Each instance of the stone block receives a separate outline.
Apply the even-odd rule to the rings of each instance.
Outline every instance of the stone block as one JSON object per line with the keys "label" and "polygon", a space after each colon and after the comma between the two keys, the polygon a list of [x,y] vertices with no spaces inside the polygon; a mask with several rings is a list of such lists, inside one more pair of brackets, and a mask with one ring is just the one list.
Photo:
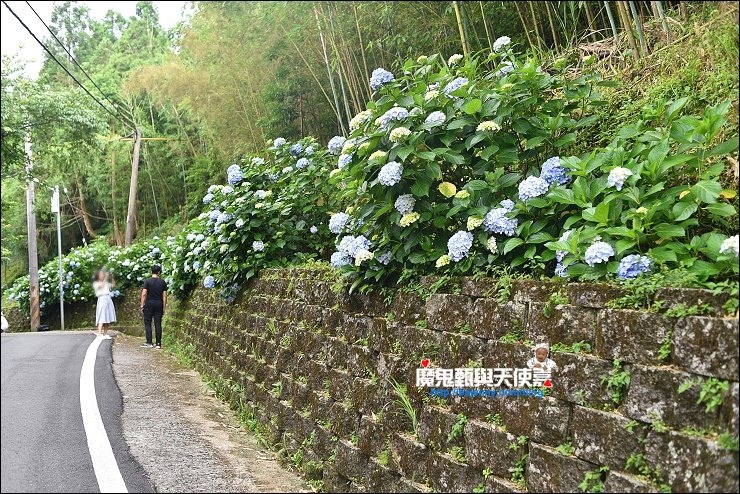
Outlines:
{"label": "stone block", "polygon": [[440,367],[451,368],[466,367],[470,361],[481,363],[483,356],[483,352],[485,348],[485,343],[481,340],[473,336],[468,336],[445,332],[441,336],[439,363]]}
{"label": "stone block", "polygon": [[470,420],[465,427],[465,444],[466,458],[469,465],[479,470],[490,469],[494,475],[509,476],[509,468],[513,467],[520,458],[521,453],[510,448],[511,444],[516,442],[516,436],[510,433],[505,432],[493,425],[474,420]]}
{"label": "stone block", "polygon": [[657,488],[649,483],[634,475],[617,471],[610,471],[607,475],[606,479],[604,482],[604,493],[624,493],[628,492],[633,493],[643,493],[660,492]]}
{"label": "stone block", "polygon": [[570,304],[583,307],[596,308],[602,308],[606,307],[607,302],[623,296],[624,292],[619,288],[607,284],[593,283],[568,283],[565,288]]}
{"label": "stone block", "polygon": [[340,437],[349,437],[353,434],[357,434],[359,427],[359,414],[352,409],[339,402],[335,402],[330,405],[330,417],[332,424],[332,430],[334,434]]}
{"label": "stone block", "polygon": [[544,341],[552,344],[558,342],[568,344],[584,341],[588,343],[593,347],[596,333],[596,317],[593,311],[579,307],[567,305],[559,305],[552,308],[550,317],[545,316],[546,303],[534,302],[530,304],[527,322],[527,332],[529,339],[535,343]]}
{"label": "stone block", "polygon": [[739,487],[738,482],[738,452],[721,448],[715,441],[700,437],[690,436],[673,431],[658,433],[651,431],[648,435],[646,446],[646,461],[652,469],[659,468],[662,475],[674,492],[737,492]]}
{"label": "stone block", "polygon": [[551,393],[554,398],[566,400],[581,405],[600,407],[604,405],[614,405],[601,381],[602,376],[607,375],[613,368],[612,362],[580,354],[560,353],[553,356],[560,370],[553,372]]}
{"label": "stone block", "polygon": [[662,309],[669,309],[681,306],[686,307],[701,305],[709,305],[713,311],[713,315],[721,315],[724,311],[723,306],[730,296],[726,293],[718,294],[713,294],[710,290],[666,287],[658,289],[653,300],[662,303]]}
{"label": "stone block", "polygon": [[544,396],[541,400],[532,438],[536,442],[555,447],[567,441],[568,435],[568,429],[571,419],[571,404],[567,402]]}
{"label": "stone block", "polygon": [[417,481],[424,482],[428,479],[428,462],[430,455],[430,450],[423,444],[419,442],[413,437],[404,433],[397,433],[393,435],[393,459],[399,470],[406,478],[413,478]]}
{"label": "stone block", "polygon": [[349,492],[351,484],[350,480],[340,474],[339,473],[335,465],[330,464],[324,467],[323,479],[324,483],[323,490],[327,492]]}
{"label": "stone block", "polygon": [[478,484],[480,480],[480,475],[476,473],[474,469],[467,465],[459,463],[447,454],[433,453],[430,459],[429,465],[431,477],[430,481],[435,492],[471,492]]}
{"label": "stone block", "polygon": [[702,385],[696,385],[681,393],[677,392],[682,383],[696,377],[684,372],[661,368],[657,368],[634,365],[631,372],[631,383],[623,407],[623,413],[629,417],[646,422],[652,422],[658,418],[665,422],[670,427],[681,428],[686,427],[705,428],[717,423],[717,414],[708,414],[705,410],[705,406],[697,404]]}
{"label": "stone block", "polygon": [[526,362],[533,356],[533,350],[529,347],[520,343],[506,343],[499,341],[493,340],[488,342],[483,353],[483,368],[522,368],[526,366]]}
{"label": "stone block", "polygon": [[426,305],[424,299],[418,294],[410,292],[402,292],[398,291],[394,299],[393,312],[396,320],[405,324],[414,325],[419,320],[425,319],[426,315]]}
{"label": "stone block", "polygon": [[630,433],[626,427],[630,420],[621,415],[587,408],[575,405],[571,427],[576,456],[580,458],[595,464],[608,466],[611,470],[618,470],[624,467],[629,456],[640,451],[641,447],[637,431]]}
{"label": "stone block", "polygon": [[485,492],[496,493],[521,493],[526,492],[525,487],[506,479],[494,476],[490,476],[485,483]]}
{"label": "stone block", "polygon": [[346,440],[340,439],[336,446],[336,460],[335,464],[337,472],[344,477],[353,481],[365,479],[368,471],[368,464],[369,458],[365,455],[355,446]]}
{"label": "stone block", "polygon": [[527,279],[518,279],[512,281],[511,291],[512,299],[517,302],[527,303],[528,302],[548,302],[552,293],[557,291],[565,285],[559,282],[544,281]]}
{"label": "stone block", "polygon": [[721,319],[705,317],[686,317],[680,319],[676,324],[673,336],[673,363],[689,372],[722,379],[738,380],[740,351],[738,343],[738,319]]}
{"label": "stone block", "polygon": [[526,304],[515,302],[510,302],[500,303],[491,299],[479,299],[474,302],[471,318],[471,325],[474,335],[480,338],[497,340],[506,334],[513,331],[523,332],[524,319],[526,311]]}
{"label": "stone block", "polygon": [[454,425],[458,420],[457,416],[438,407],[432,406],[426,406],[422,410],[418,425],[418,433],[420,441],[435,450],[447,451],[451,446],[461,446],[463,443],[463,436],[458,437],[448,442],[448,437]]}
{"label": "stone block", "polygon": [[738,382],[731,382],[729,385],[729,389],[727,395],[723,401],[723,404],[720,410],[720,427],[727,430],[732,434],[737,436],[739,432],[739,426],[738,422],[740,413],[740,392]]}
{"label": "stone block", "polygon": [[552,448],[534,443],[530,445],[526,479],[528,492],[580,492],[579,486],[583,480],[586,473],[594,469],[594,465],[574,457],[562,455]]}
{"label": "stone block", "polygon": [[668,339],[673,328],[674,321],[658,314],[631,310],[606,309],[599,312],[598,320],[599,330],[599,336],[596,346],[597,353],[600,357],[613,360],[618,358],[626,362],[644,364],[660,365],[662,361],[659,355],[659,351],[664,342]]}
{"label": "stone block", "polygon": [[490,278],[485,278],[475,279],[472,277],[463,277],[461,280],[461,294],[464,295],[474,297],[491,297],[495,292],[497,285],[497,280]]}
{"label": "stone block", "polygon": [[442,331],[449,331],[454,332],[460,327],[470,323],[470,316],[472,303],[470,298],[462,295],[440,294],[434,294],[427,300],[426,307],[426,319],[429,327]]}
{"label": "stone block", "polygon": [[500,414],[507,431],[517,436],[532,436],[539,416],[542,399],[534,396],[497,396],[495,399],[500,401]]}

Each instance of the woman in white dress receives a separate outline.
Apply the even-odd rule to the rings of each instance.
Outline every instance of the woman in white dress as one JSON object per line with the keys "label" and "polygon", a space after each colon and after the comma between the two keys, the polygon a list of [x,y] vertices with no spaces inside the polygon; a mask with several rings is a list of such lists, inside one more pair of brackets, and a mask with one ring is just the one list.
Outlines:
{"label": "woman in white dress", "polygon": [[97,297],[96,319],[96,323],[98,330],[98,334],[105,339],[112,339],[107,333],[109,324],[117,321],[114,306],[111,296],[111,291],[115,284],[112,275],[103,270],[98,270],[94,277],[93,288]]}

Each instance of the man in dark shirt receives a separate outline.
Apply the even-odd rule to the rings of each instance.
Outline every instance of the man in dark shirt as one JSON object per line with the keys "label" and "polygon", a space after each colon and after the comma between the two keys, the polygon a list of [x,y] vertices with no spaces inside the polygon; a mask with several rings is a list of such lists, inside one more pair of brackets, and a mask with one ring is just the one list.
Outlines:
{"label": "man in dark shirt", "polygon": [[163,315],[167,302],[167,285],[165,281],[160,278],[161,268],[157,264],[151,267],[152,276],[145,280],[141,295],[141,310],[143,314],[146,334],[146,343],[141,347],[149,348],[153,348],[152,339],[152,319],[154,322],[156,337],[156,348],[161,349],[162,328],[161,324]]}

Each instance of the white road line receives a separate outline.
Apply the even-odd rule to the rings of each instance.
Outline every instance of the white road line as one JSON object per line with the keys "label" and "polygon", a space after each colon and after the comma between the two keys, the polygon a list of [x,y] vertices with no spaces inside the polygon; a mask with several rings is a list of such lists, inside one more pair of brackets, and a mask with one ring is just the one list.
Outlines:
{"label": "white road line", "polygon": [[88,446],[99,488],[102,493],[128,493],[127,489],[114,456],[99,410],[96,396],[94,375],[97,350],[103,340],[97,336],[88,348],[82,366],[80,378],[80,402],[84,428],[86,433]]}

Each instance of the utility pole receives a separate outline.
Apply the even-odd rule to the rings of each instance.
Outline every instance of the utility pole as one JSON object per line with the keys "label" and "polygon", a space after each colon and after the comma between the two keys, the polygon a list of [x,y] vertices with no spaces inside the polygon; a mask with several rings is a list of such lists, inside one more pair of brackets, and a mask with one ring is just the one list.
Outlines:
{"label": "utility pole", "polygon": [[64,284],[63,271],[62,254],[61,231],[61,217],[59,195],[59,186],[56,186],[53,193],[51,207],[52,213],[56,213],[57,229],[58,257],[59,296],[60,308],[60,317],[61,329],[63,332],[65,328],[64,317]]}
{"label": "utility pole", "polygon": [[141,141],[141,130],[137,127],[134,134],[134,145],[132,165],[128,207],[126,222],[125,240],[123,244],[127,247],[131,245],[133,241],[134,231],[134,224],[136,212],[136,199],[138,184],[138,176],[139,160]]}
{"label": "utility pole", "polygon": [[29,270],[30,323],[32,332],[38,331],[40,324],[39,275],[38,271],[37,238],[35,207],[35,180],[32,176],[33,165],[33,161],[30,138],[30,129],[25,134],[25,149],[27,158],[26,173],[28,178],[27,195],[26,193],[27,205],[28,258]]}

